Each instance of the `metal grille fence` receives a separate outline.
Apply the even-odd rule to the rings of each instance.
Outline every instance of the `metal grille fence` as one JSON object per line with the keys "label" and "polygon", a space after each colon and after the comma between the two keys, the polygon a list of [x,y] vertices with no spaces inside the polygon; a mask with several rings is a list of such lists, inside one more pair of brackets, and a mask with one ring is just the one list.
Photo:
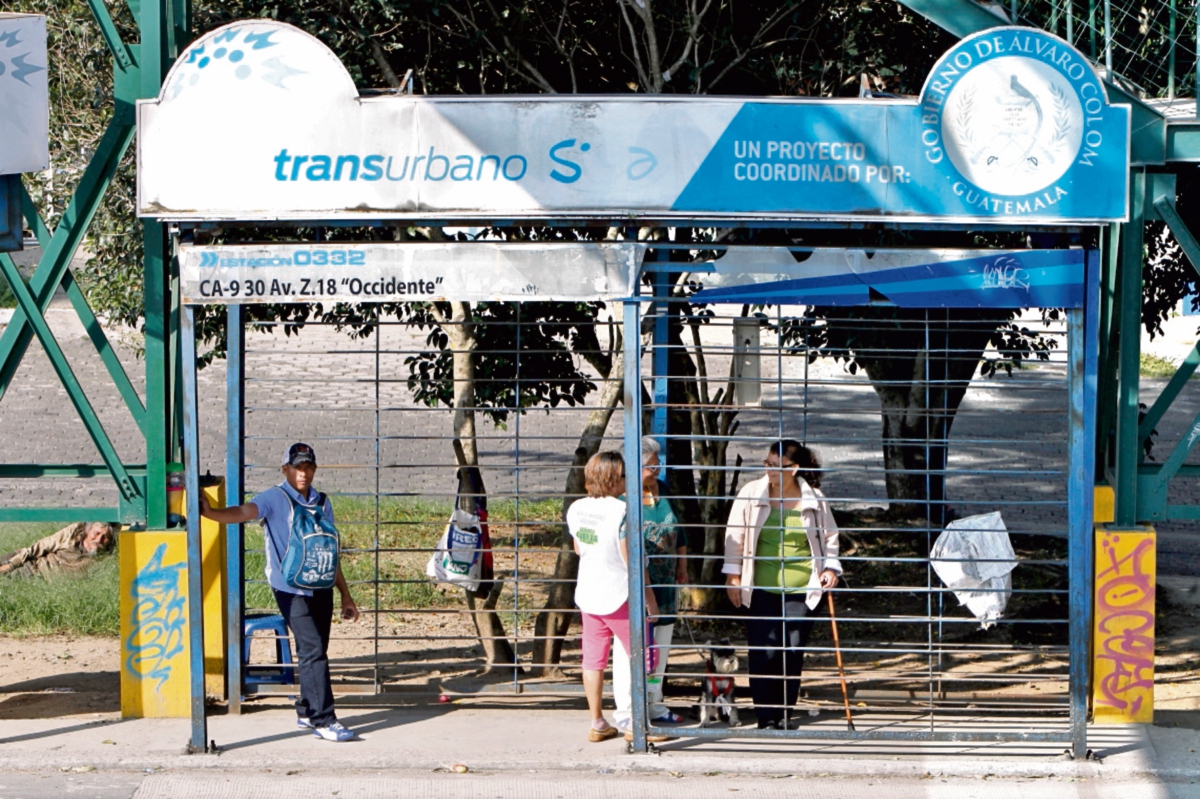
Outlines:
{"label": "metal grille fence", "polygon": [[1174,0],[1137,0],[1014,0],[1003,4],[1006,12],[1016,8],[1019,23],[1035,25],[1063,37],[1099,65],[1104,66],[1149,98],[1195,97],[1196,91],[1196,4]]}
{"label": "metal grille fence", "polygon": [[[453,411],[424,405],[414,396],[424,388],[449,390],[453,376],[433,374],[442,367],[423,357],[439,351],[428,330],[386,319],[357,340],[324,325],[309,325],[298,335],[286,336],[282,324],[258,327],[246,340],[246,497],[279,482],[279,456],[290,441],[305,440],[315,447],[320,465],[315,485],[330,495],[345,545],[343,567],[364,618],[360,623],[335,625],[330,651],[335,684],[348,691],[411,691],[443,693],[516,692],[561,684],[559,669],[578,666],[578,645],[569,634],[560,660],[550,664],[533,631],[551,590],[561,547],[563,502],[580,438],[592,414],[611,414],[614,408],[598,406],[609,381],[589,367],[583,353],[574,355],[593,388],[584,401],[560,399],[552,409],[515,410],[534,382],[553,393],[569,389],[568,378],[546,378],[545,360],[563,358],[569,330],[532,315],[526,322],[518,310],[512,322],[496,322],[486,340],[511,339],[486,353],[485,363],[505,376],[488,376],[481,367],[473,379],[477,395],[493,399],[488,405],[468,406],[475,414],[475,439],[461,438],[468,459],[477,451],[477,481],[463,484],[462,496],[486,502],[496,583],[487,596],[467,597],[463,589],[431,582],[424,573],[460,492]],[[262,579],[262,539],[257,527],[246,528],[247,613],[273,612],[273,599]],[[623,428],[618,412],[593,447],[618,447]],[[300,376],[272,376],[282,360],[305,365]],[[456,336],[455,323],[446,322],[432,336]],[[567,623],[576,614],[568,607],[554,618]],[[619,333],[611,343],[600,320],[606,348],[619,347]],[[546,349],[527,346],[529,341],[558,342]],[[423,379],[418,360],[432,370]],[[577,682],[559,689],[577,693]],[[611,357],[608,350],[585,355]]]}
{"label": "metal grille fence", "polygon": [[[658,574],[686,561],[688,581],[651,580],[657,591],[677,589],[679,609],[671,640],[655,639],[665,666],[664,705],[693,723],[711,670],[711,647],[726,638],[740,661],[732,690],[742,726],[714,725],[719,734],[756,734],[751,694],[745,618],[726,598],[723,554],[729,505],[739,489],[765,473],[762,463],[772,443],[796,438],[820,454],[820,481],[837,521],[844,579],[834,595],[849,704],[857,729],[920,737],[972,729],[1016,738],[1066,732],[1069,721],[1067,563],[1068,363],[1065,324],[1058,315],[1027,311],[1012,322],[1043,354],[992,374],[963,378],[956,368],[979,359],[1002,362],[1017,351],[966,345],[979,336],[979,323],[949,312],[830,314],[797,307],[694,306],[679,299],[651,304],[641,327],[642,429],[663,444],[663,496],[676,505],[688,554],[649,547],[648,560]],[[336,686],[343,691],[494,695],[500,693],[579,694],[579,626],[571,595],[563,504],[582,491],[580,469],[591,451],[620,448],[625,429],[619,403],[621,324],[600,311],[593,348],[569,345],[578,328],[548,322],[536,303],[526,303],[487,333],[499,346],[477,354],[474,409],[479,482],[460,484],[454,438],[471,446],[452,410],[419,402],[433,388],[449,394],[457,375],[437,355],[455,347],[457,321],[429,329],[384,319],[359,339],[322,324],[289,333],[282,322],[250,328],[245,357],[247,498],[279,481],[279,454],[295,439],[314,444],[320,465],[315,485],[330,494],[346,546],[344,567],[364,620],[335,626],[330,652]],[[950,519],[1000,511],[1018,558],[1005,617],[986,630],[943,584],[930,566],[929,549]],[[426,579],[424,569],[459,495],[486,497],[496,582],[490,594],[476,598]],[[803,659],[803,693],[788,719],[809,735],[844,735],[845,716],[826,599],[822,597],[807,645],[782,656]],[[246,527],[246,612],[275,612],[262,575],[262,533]],[[591,385],[582,395],[571,395],[564,379],[548,377],[546,362],[566,356]],[[532,407],[534,384],[560,388],[555,407]],[[835,360],[840,342],[854,348],[857,363]],[[886,439],[881,422],[881,397],[893,406]],[[651,720],[662,708],[642,698],[641,709]],[[262,686],[260,693],[290,693],[291,686]]]}
{"label": "metal grille fence", "polygon": [[[668,490],[686,513],[692,580],[671,648],[669,677],[695,687],[713,674],[706,647],[692,642],[729,638],[740,655],[743,675],[754,647],[746,648],[747,620],[758,613],[732,610],[724,596],[721,564],[704,551],[721,550],[730,500],[751,480],[773,472],[762,463],[782,439],[797,439],[816,452],[824,466],[816,470],[840,531],[842,583],[834,592],[848,695],[858,730],[892,726],[921,736],[950,721],[995,731],[1066,730],[1068,722],[1067,423],[1068,406],[1065,325],[1029,312],[1017,321],[1043,348],[1043,359],[962,382],[982,354],[967,343],[980,332],[980,324],[946,310],[846,314],[822,318],[799,308],[719,307],[709,317],[681,308],[681,337],[652,348],[643,367],[647,375],[663,374],[662,365],[682,357],[696,363],[696,382],[658,391],[648,409],[659,418],[655,433],[666,431]],[[948,520],[1000,511],[1021,565],[1012,572],[1013,589],[1004,618],[986,631],[936,576],[927,554]],[[779,654],[803,660],[803,694],[789,721],[813,733],[845,730],[846,719],[827,602],[822,596],[807,647]],[[853,364],[828,358],[834,338],[856,343]],[[765,678],[752,672],[736,686],[741,703],[749,700],[749,681]],[[1014,355],[989,347],[988,361]],[[881,426],[881,399],[894,407]],[[760,548],[755,559],[761,564],[769,553]],[[893,450],[886,469],[884,448]]]}

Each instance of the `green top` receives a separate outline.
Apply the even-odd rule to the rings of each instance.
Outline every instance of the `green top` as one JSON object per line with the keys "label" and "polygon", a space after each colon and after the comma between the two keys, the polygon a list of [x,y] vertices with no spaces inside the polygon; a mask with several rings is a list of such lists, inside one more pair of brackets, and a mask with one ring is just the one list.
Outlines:
{"label": "green top", "polygon": [[754,574],[754,587],[779,593],[799,592],[806,589],[812,573],[812,551],[803,525],[802,514],[798,509],[782,512],[777,508],[772,508],[758,538]]}
{"label": "green top", "polygon": [[[676,575],[679,522],[669,501],[659,496],[652,505],[642,505],[642,520],[645,539],[645,552],[650,584],[653,588],[660,613],[665,616],[675,614],[677,606]],[[623,494],[620,499],[625,499]]]}

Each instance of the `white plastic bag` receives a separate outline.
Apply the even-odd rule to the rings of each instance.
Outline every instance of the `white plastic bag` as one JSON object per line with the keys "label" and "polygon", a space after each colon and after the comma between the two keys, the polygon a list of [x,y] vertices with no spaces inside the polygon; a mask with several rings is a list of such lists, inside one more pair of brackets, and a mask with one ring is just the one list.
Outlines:
{"label": "white plastic bag", "polygon": [[438,544],[426,566],[426,575],[435,581],[460,586],[471,592],[478,590],[481,579],[483,536],[479,517],[456,507]]}
{"label": "white plastic bag", "polygon": [[984,629],[988,629],[1002,616],[1012,592],[1011,572],[1019,564],[999,511],[965,518],[951,522],[937,540],[931,551],[931,562],[935,571],[943,582],[981,623]]}

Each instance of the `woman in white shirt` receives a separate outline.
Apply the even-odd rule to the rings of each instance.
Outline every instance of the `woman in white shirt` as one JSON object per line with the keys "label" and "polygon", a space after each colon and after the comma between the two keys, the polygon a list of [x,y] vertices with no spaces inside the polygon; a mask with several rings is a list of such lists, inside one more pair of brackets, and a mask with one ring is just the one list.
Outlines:
{"label": "woman in white shirt", "polygon": [[[618,498],[625,489],[624,461],[618,452],[608,451],[594,455],[585,466],[585,484],[589,497],[575,501],[568,510],[566,520],[580,561],[574,599],[582,614],[583,681],[592,722],[588,737],[590,741],[597,742],[617,737],[618,730],[604,719],[602,712],[603,675],[614,636],[620,642],[623,652],[631,652],[628,598],[628,553],[626,535],[626,503]],[[615,692],[618,712],[629,707],[631,699],[627,692]],[[653,593],[646,588],[647,609],[650,616],[658,615]]]}

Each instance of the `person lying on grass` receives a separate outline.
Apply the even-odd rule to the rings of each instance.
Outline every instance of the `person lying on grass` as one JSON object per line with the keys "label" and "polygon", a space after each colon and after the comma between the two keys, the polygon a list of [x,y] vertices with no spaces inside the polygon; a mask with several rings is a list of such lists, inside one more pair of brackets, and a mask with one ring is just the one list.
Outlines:
{"label": "person lying on grass", "polygon": [[[221,509],[211,508],[202,492],[200,497],[201,515],[223,524],[236,524],[260,520],[265,527],[266,575],[281,613],[296,640],[300,693],[296,706],[299,728],[312,729],[315,737],[340,742],[352,740],[356,735],[337,720],[330,681],[328,654],[333,608],[333,588],[309,590],[289,585],[282,568],[291,535],[293,514],[305,509],[322,515],[332,525],[333,513],[331,503],[322,495],[311,487],[316,470],[315,452],[308,444],[296,443],[285,449],[281,468],[285,481],[260,493],[248,503],[236,507]],[[339,564],[336,569],[335,584],[341,598],[341,619],[352,621],[360,616]]]}
{"label": "person lying on grass", "polygon": [[0,558],[0,574],[16,577],[48,576],[52,573],[82,572],[93,559],[111,549],[120,525],[101,522],[82,522],[69,525],[29,546]]}

